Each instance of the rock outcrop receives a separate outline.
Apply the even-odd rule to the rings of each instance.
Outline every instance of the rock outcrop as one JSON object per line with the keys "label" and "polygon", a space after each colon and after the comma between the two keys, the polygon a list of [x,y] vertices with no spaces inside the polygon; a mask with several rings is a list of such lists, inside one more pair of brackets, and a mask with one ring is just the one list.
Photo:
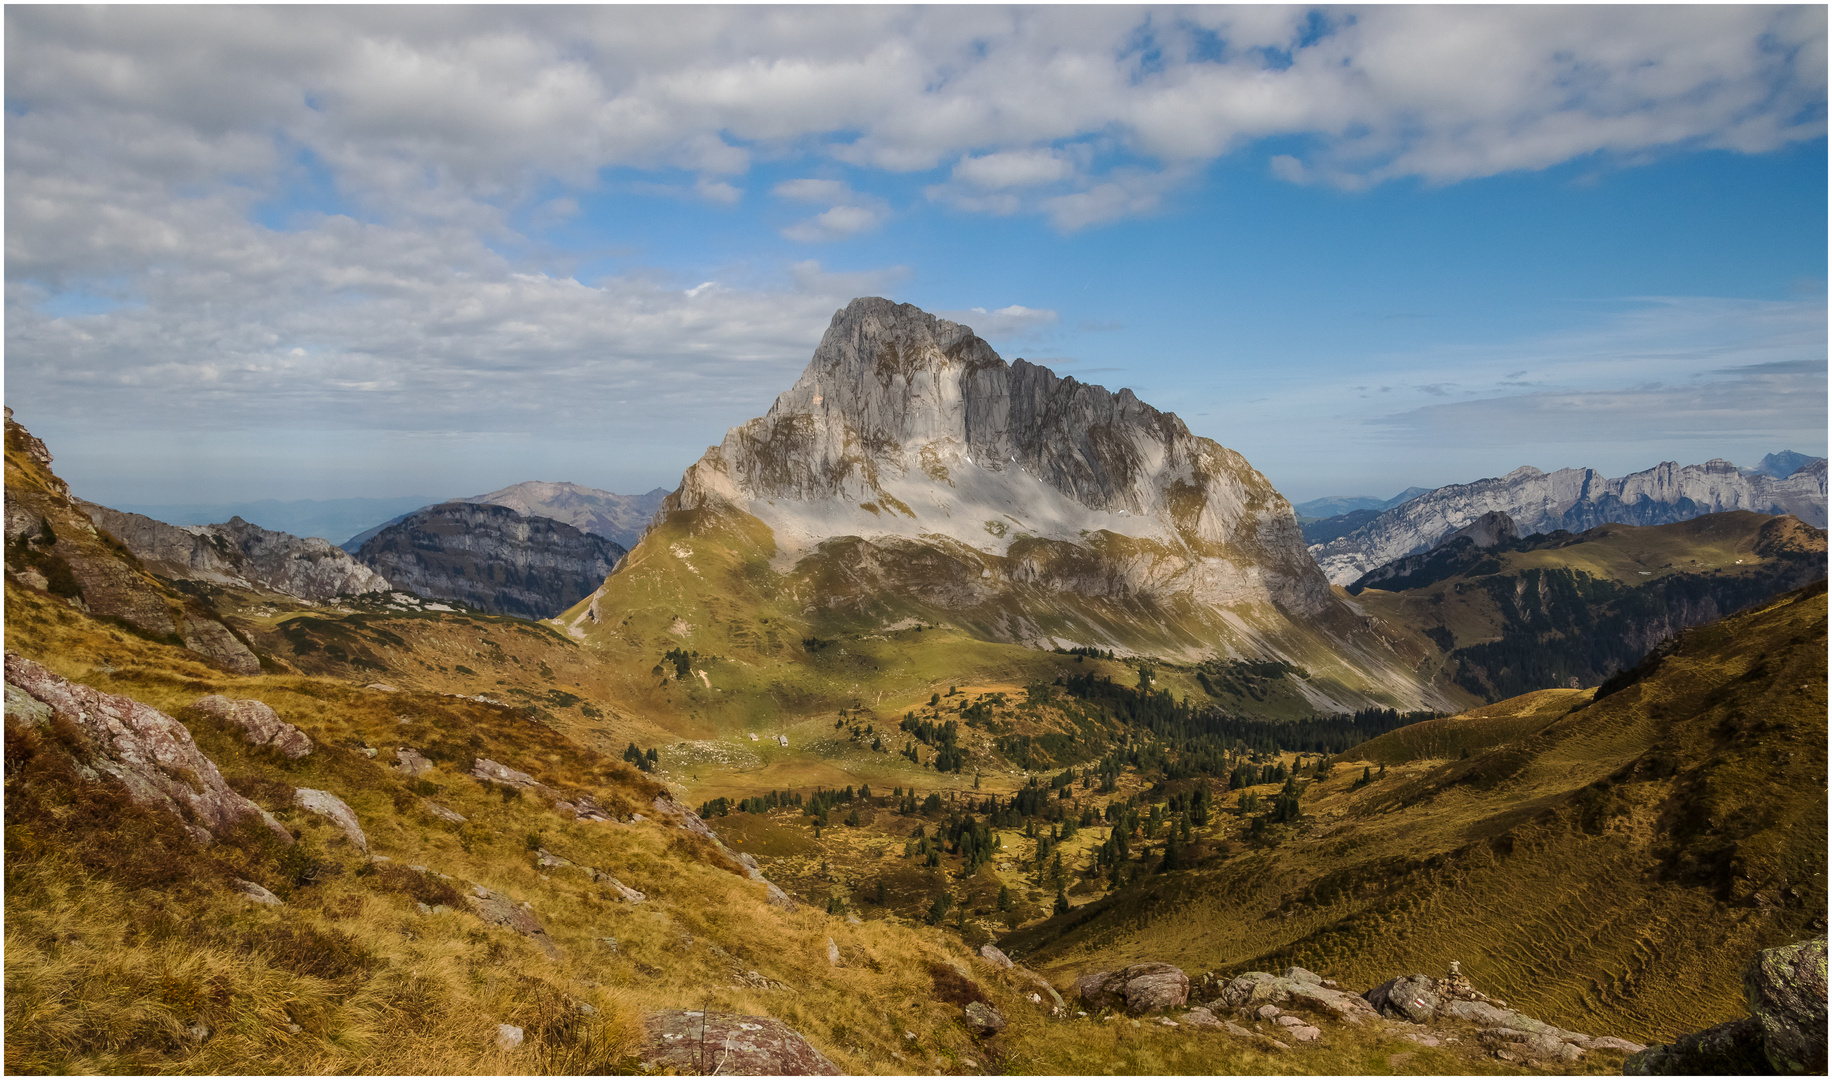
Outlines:
{"label": "rock outcrop", "polygon": [[641,538],[669,493],[667,489],[657,488],[641,495],[624,495],[564,482],[527,481],[485,494],[468,498],[462,501],[504,506],[524,515],[564,522],[584,532],[605,538],[626,549],[633,547]]}
{"label": "rock outcrop", "polygon": [[339,827],[351,844],[364,853],[368,853],[368,841],[352,808],[340,798],[328,792],[316,789],[299,788],[294,793],[294,804],[326,818]]}
{"label": "rock outcrop", "polygon": [[504,506],[454,501],[423,509],[379,531],[362,544],[355,556],[384,577],[395,587],[427,597],[460,602],[484,611],[535,619],[551,617],[593,592],[626,551],[620,545],[558,521],[524,515]]}
{"label": "rock outcrop", "polygon": [[275,711],[263,702],[251,699],[231,699],[221,695],[209,695],[194,702],[190,708],[233,724],[243,729],[246,741],[253,745],[270,747],[289,759],[297,760],[311,754],[314,744],[302,730],[281,720]]}
{"label": "rock outcrop", "polygon": [[1183,970],[1169,964],[1149,962],[1127,966],[1117,971],[1102,971],[1085,974],[1076,980],[1077,995],[1094,1009],[1123,1009],[1133,1015],[1186,1004],[1190,984]]}
{"label": "rock outcrop", "polygon": [[1729,462],[1717,458],[1701,465],[1681,466],[1672,462],[1612,480],[1589,469],[1567,468],[1549,474],[1529,466],[1500,477],[1436,489],[1386,511],[1347,535],[1309,549],[1332,584],[1348,585],[1375,568],[1432,547],[1491,512],[1506,513],[1521,534],[1584,531],[1603,524],[1659,525],[1729,510],[1746,510],[1775,515],[1790,514],[1817,528],[1827,527],[1827,475],[1823,459],[1781,480],[1759,474],[1745,475]]}
{"label": "rock outcrop", "polygon": [[224,670],[249,676],[260,672],[260,661],[207,604],[179,594],[153,576],[132,552],[105,530],[100,530],[73,502],[67,484],[51,470],[52,457],[43,443],[14,421],[9,407],[5,412],[5,563],[7,576],[17,584],[49,594],[79,610],[98,617],[118,619],[150,637],[190,649]]}
{"label": "rock outcrop", "polygon": [[793,1029],[774,1018],[692,1010],[668,1010],[644,1018],[640,1058],[653,1069],[672,1069],[684,1074],[718,1075],[841,1075],[840,1070]]}
{"label": "rock outcrop", "polygon": [[255,804],[230,788],[214,763],[197,748],[188,730],[179,721],[137,701],[67,681],[27,657],[5,653],[6,723],[40,724],[69,723],[85,734],[91,753],[78,766],[92,778],[105,775],[123,784],[134,803],[179,817],[194,840],[207,846],[217,834],[250,817],[263,819],[289,845],[293,838]]}
{"label": "rock outcrop", "polygon": [[1826,1075],[1828,1065],[1827,1004],[1827,938],[1820,938],[1763,951],[1754,958],[1744,977],[1745,999],[1750,1015],[1676,1038],[1672,1044],[1650,1047],[1628,1059],[1623,1072],[1630,1075],[1679,1075],[1775,1073],[1785,1075]]}
{"label": "rock outcrop", "polygon": [[149,570],[166,577],[244,588],[269,590],[316,602],[341,596],[388,592],[391,587],[384,578],[323,538],[302,538],[261,528],[234,516],[228,523],[196,526],[173,526],[139,514],[123,512],[77,499],[76,504],[97,525],[123,542]]}

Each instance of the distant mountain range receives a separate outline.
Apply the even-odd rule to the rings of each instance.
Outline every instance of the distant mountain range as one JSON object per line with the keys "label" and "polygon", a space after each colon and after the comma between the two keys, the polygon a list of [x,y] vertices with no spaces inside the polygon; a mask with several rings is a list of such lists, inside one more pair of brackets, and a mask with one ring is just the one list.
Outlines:
{"label": "distant mountain range", "polygon": [[[1774,515],[1791,514],[1817,529],[1827,524],[1826,459],[1808,459],[1782,480],[1759,470],[1742,470],[1722,459],[1683,467],[1673,462],[1611,480],[1591,469],[1565,468],[1549,474],[1528,465],[1505,476],[1439,488],[1382,512],[1336,537],[1311,542],[1310,551],[1333,584],[1348,585],[1379,566],[1435,546],[1449,535],[1495,510],[1509,515],[1523,535],[1564,530],[1578,533],[1606,523],[1649,525],[1673,523],[1720,511],[1745,510]],[[1792,451],[1765,457],[1764,467],[1785,468]]]}
{"label": "distant mountain range", "polygon": [[392,498],[354,498],[323,500],[268,500],[206,504],[118,504],[113,509],[181,527],[224,523],[236,517],[267,530],[287,533],[297,537],[317,537],[336,543],[336,538],[347,537],[376,523],[440,501],[437,497],[407,496]]}

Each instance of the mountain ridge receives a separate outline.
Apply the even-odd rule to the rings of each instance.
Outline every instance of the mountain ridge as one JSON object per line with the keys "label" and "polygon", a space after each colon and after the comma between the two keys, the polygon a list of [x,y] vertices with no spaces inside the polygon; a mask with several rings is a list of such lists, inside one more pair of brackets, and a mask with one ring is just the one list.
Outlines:
{"label": "mountain ridge", "polygon": [[1823,460],[1806,465],[1784,480],[1745,474],[1727,460],[1715,459],[1699,465],[1681,466],[1672,462],[1610,480],[1590,468],[1567,468],[1548,473],[1526,465],[1503,476],[1439,488],[1384,512],[1346,536],[1308,548],[1333,585],[1347,585],[1377,567],[1404,556],[1427,550],[1449,534],[1491,511],[1505,511],[1523,534],[1547,533],[1562,529],[1576,533],[1607,523],[1638,525],[1666,524],[1714,512],[1740,509],[1771,514],[1792,514],[1811,526],[1824,529],[1827,519],[1826,465]]}

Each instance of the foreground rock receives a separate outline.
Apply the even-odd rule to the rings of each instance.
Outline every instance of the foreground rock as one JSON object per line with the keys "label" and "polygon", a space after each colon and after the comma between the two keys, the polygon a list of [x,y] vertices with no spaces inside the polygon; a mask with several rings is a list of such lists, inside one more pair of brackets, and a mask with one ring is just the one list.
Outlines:
{"label": "foreground rock", "polygon": [[683,1073],[706,1075],[841,1075],[840,1070],[793,1029],[773,1018],[691,1010],[672,1010],[653,1014],[645,1019],[640,1057],[644,1063],[655,1068],[671,1068]]}
{"label": "foreground rock", "polygon": [[1188,999],[1189,980],[1182,970],[1172,965],[1156,962],[1132,965],[1114,972],[1103,971],[1086,974],[1076,980],[1076,990],[1081,999],[1094,1009],[1122,1009],[1134,1015],[1154,1010],[1183,1005]]}
{"label": "foreground rock", "polygon": [[188,730],[175,719],[134,700],[69,682],[33,661],[9,652],[5,654],[6,723],[39,726],[60,723],[72,725],[88,738],[89,754],[79,761],[79,770],[93,779],[101,773],[123,783],[134,803],[178,816],[195,841],[209,845],[214,835],[250,817],[262,818],[289,845],[293,838],[258,806],[228,787],[216,765],[197,748]]}
{"label": "foreground rock", "polygon": [[1745,999],[1751,1015],[1677,1038],[1673,1044],[1651,1047],[1631,1057],[1623,1068],[1627,1075],[1683,1075],[1749,1073],[1824,1075],[1827,1071],[1827,940],[1823,937],[1758,953],[1745,974]]}
{"label": "foreground rock", "polygon": [[221,695],[210,695],[193,702],[192,709],[242,727],[248,743],[272,748],[288,758],[296,760],[311,754],[314,744],[300,729],[281,720],[275,711],[263,702],[251,699],[231,699]]}
{"label": "foreground rock", "polygon": [[[1292,967],[1279,974],[1252,971],[1229,979],[1210,972],[1195,981],[1199,995],[1213,998],[1182,1017],[1185,1023],[1202,1030],[1219,1025],[1231,1034],[1289,1048],[1267,1031],[1301,1044],[1324,1041],[1326,1022],[1359,1025],[1385,1017],[1416,1027],[1400,1036],[1421,1046],[1435,1047],[1468,1039],[1468,1029],[1444,1026],[1444,1020],[1476,1024],[1475,1040],[1497,1059],[1540,1067],[1564,1067],[1597,1050],[1631,1053],[1645,1049],[1639,1044],[1608,1036],[1596,1037],[1546,1024],[1476,990],[1454,961],[1444,979],[1416,973],[1392,979],[1362,994],[1341,991],[1334,982],[1304,968]],[[1220,1017],[1228,1013],[1268,1030],[1256,1031]]]}
{"label": "foreground rock", "polygon": [[355,812],[342,800],[333,794],[321,790],[301,788],[294,791],[294,804],[328,819],[341,829],[349,841],[361,851],[368,853],[368,843]]}
{"label": "foreground rock", "polygon": [[530,906],[525,903],[517,903],[507,896],[471,881],[465,898],[472,911],[485,922],[506,927],[528,938],[552,959],[560,959],[561,952],[535,916]]}

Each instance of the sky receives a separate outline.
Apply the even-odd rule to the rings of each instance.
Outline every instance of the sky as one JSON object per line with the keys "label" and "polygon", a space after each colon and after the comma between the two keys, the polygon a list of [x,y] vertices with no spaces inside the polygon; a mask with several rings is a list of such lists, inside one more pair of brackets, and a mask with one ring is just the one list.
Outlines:
{"label": "sky", "polygon": [[835,311],[856,295],[886,295],[970,325],[1000,352],[1138,396],[1244,455],[1293,501],[1464,482],[1520,467],[1594,466],[1612,477],[1658,463],[1827,451],[1827,10],[1823,7],[561,7],[8,7],[5,13],[5,399],[82,497],[117,504],[470,495],[537,478],[634,493],[676,484],[686,465],[794,383]]}

